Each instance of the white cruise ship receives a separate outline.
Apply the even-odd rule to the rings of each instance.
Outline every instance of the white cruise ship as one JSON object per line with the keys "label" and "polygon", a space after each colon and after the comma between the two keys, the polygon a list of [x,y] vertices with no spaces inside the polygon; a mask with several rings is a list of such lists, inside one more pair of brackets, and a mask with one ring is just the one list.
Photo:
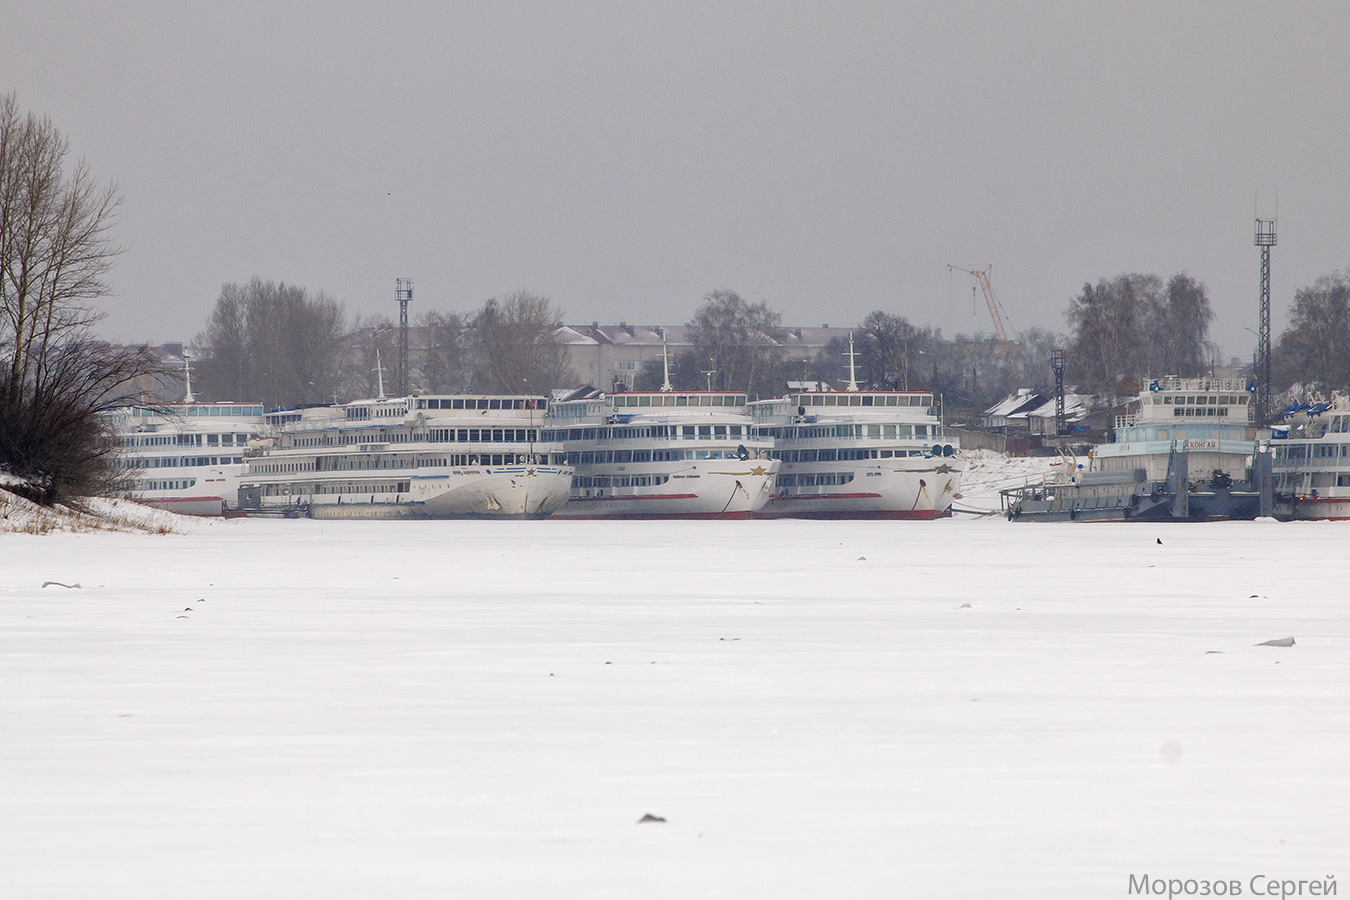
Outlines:
{"label": "white cruise ship", "polygon": [[540,428],[545,416],[546,398],[502,395],[429,395],[390,399],[374,399],[267,415],[272,430],[266,447],[249,453],[240,502],[247,509],[318,518],[543,518],[565,504],[572,476],[561,445],[541,439]]}
{"label": "white cruise ship", "polygon": [[1350,404],[1345,396],[1335,396],[1330,403],[1298,404],[1283,411],[1284,424],[1271,428],[1270,448],[1272,452],[1275,499],[1275,514],[1278,518],[1304,520],[1329,519],[1350,519]]}
{"label": "white cruise ship", "polygon": [[126,470],[131,500],[182,514],[217,516],[230,512],[236,506],[240,481],[246,468],[244,458],[248,442],[257,439],[264,426],[262,403],[215,402],[210,403],[187,401],[159,406],[134,406],[111,413],[111,422],[120,444],[118,465]]}
{"label": "white cruise ship", "polygon": [[953,499],[959,495],[962,464],[957,455],[958,441],[944,436],[930,391],[801,391],[750,405],[758,433],[773,438],[773,454],[782,463],[770,501],[757,517],[930,519],[949,514]]}
{"label": "white cruise ship", "polygon": [[747,394],[738,392],[657,391],[607,394],[592,390],[551,404],[544,439],[564,443],[569,464],[576,466],[569,501],[556,518],[641,518],[744,519],[767,502],[778,464],[770,455],[771,441],[757,434],[747,413]]}

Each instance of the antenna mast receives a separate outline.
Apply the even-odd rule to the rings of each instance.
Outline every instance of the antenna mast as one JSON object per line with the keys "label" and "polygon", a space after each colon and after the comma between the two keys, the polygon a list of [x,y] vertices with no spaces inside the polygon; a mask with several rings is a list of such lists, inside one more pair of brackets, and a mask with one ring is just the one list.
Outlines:
{"label": "antenna mast", "polygon": [[380,361],[379,350],[377,346],[376,351],[376,356],[377,366],[376,366],[378,390],[378,399],[382,400],[386,399],[383,383],[383,368]]}
{"label": "antenna mast", "polygon": [[398,351],[397,383],[398,395],[405,398],[408,394],[408,358],[409,354],[408,335],[408,305],[413,299],[413,281],[407,278],[397,278],[396,283],[396,299],[400,307]]}
{"label": "antenna mast", "polygon": [[1061,349],[1052,350],[1050,363],[1055,374],[1056,430],[1056,437],[1066,434],[1064,380],[1064,373],[1066,365],[1065,358],[1065,352]]}
{"label": "antenna mast", "polygon": [[1267,427],[1272,420],[1271,371],[1270,275],[1270,248],[1277,243],[1276,230],[1276,218],[1264,219],[1256,217],[1254,242],[1261,250],[1261,290],[1259,314],[1259,327],[1256,370],[1256,414],[1258,427]]}

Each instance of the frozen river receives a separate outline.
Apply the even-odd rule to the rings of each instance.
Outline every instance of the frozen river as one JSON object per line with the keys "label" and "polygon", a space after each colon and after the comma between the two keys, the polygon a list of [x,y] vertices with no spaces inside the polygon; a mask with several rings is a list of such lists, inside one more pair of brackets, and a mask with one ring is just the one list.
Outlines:
{"label": "frozen river", "polygon": [[[1129,876],[1240,881],[1246,897],[1253,875],[1300,880],[1345,876],[1350,823],[1350,524],[1049,525],[960,518],[936,522],[201,522],[184,535],[0,534],[0,897],[306,897],[675,898],[1128,897]],[[1293,635],[1295,647],[1253,646]]]}

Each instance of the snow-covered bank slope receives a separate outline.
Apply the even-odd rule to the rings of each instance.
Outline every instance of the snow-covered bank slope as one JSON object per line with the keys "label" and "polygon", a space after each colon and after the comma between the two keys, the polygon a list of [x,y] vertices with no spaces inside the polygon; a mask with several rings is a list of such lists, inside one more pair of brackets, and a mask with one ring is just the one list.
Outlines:
{"label": "snow-covered bank slope", "polygon": [[[0,538],[0,897],[811,897],[1125,897],[1130,875],[1218,879],[1338,876],[1350,838],[1350,619],[1344,525],[1252,523],[1073,526],[955,518],[937,522],[216,522],[184,535],[65,534]],[[1252,645],[1292,634],[1298,644],[1286,649]],[[668,821],[636,825],[646,812]]]}
{"label": "snow-covered bank slope", "polygon": [[192,520],[126,500],[91,498],[84,501],[84,511],[59,506],[52,508],[43,507],[4,489],[0,481],[0,534],[10,533],[41,534],[66,531],[75,532],[103,531],[160,534],[180,533],[192,529]]}

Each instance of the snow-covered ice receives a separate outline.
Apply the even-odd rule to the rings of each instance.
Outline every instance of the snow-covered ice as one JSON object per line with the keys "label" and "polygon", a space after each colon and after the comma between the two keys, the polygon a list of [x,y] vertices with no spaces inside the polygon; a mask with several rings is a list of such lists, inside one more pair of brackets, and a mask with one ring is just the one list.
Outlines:
{"label": "snow-covered ice", "polygon": [[[426,522],[198,521],[185,534],[0,534],[0,897],[652,897],[1126,897],[1129,875],[1209,879],[1349,877],[1350,741],[1350,526],[1338,524],[1051,524],[960,518],[934,522]],[[1293,635],[1290,648],[1253,645]]]}

